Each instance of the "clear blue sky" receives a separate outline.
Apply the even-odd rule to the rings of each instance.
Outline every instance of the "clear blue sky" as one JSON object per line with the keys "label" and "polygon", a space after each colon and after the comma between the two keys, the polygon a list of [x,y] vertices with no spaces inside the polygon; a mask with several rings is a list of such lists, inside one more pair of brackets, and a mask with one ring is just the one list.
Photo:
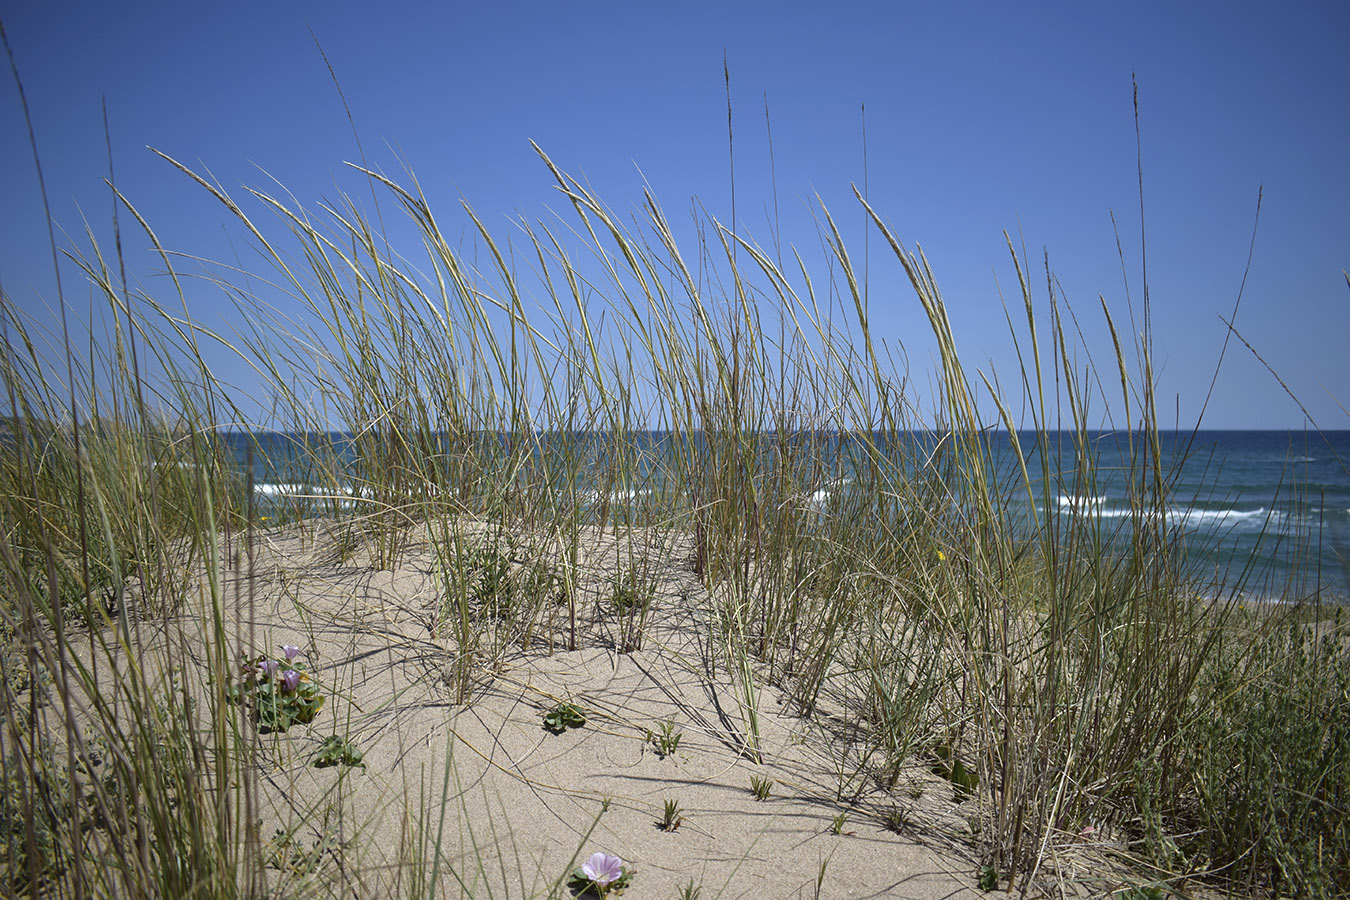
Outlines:
{"label": "clear blue sky", "polygon": [[[48,1],[0,5],[31,107],[54,217],[78,241],[84,215],[105,244],[110,235],[101,99],[107,97],[118,183],[172,247],[216,259],[247,255],[238,230],[214,201],[145,149],[148,144],[209,171],[230,190],[279,179],[307,206],[356,185],[341,164],[358,158],[350,127],[308,25],[334,65],[372,163],[396,173],[405,159],[444,215],[452,216],[461,193],[503,234],[512,215],[540,216],[559,204],[530,139],[621,211],[640,200],[644,175],[672,215],[687,209],[694,194],[724,222],[730,215],[723,52],[729,60],[734,111],[738,226],[767,243],[772,194],[764,109],[767,94],[784,240],[819,252],[808,204],[817,192],[845,222],[851,250],[862,254],[861,216],[848,187],[864,177],[860,106],[866,106],[869,197],[906,243],[922,245],[938,276],[966,362],[1010,374],[1010,345],[996,287],[1015,284],[1002,231],[1022,232],[1040,285],[1045,252],[1095,351],[1105,353],[1097,294],[1124,318],[1125,296],[1110,212],[1120,224],[1133,300],[1141,300],[1139,204],[1131,75],[1139,82],[1148,255],[1162,393],[1191,425],[1209,382],[1246,263],[1259,186],[1264,196],[1254,260],[1237,324],[1324,427],[1349,428],[1350,379],[1346,364],[1350,295],[1342,272],[1350,258],[1350,3],[835,3],[353,3],[349,2],[121,3]],[[40,200],[16,90],[7,73],[0,83],[0,283],[14,300],[33,311],[55,301]],[[1243,347],[1232,347],[1204,423],[1209,427],[1303,427],[1303,414]],[[932,348],[916,302],[873,234],[870,267],[873,327],[878,336],[905,345],[922,389]],[[132,276],[146,290],[164,292],[143,238],[130,233]],[[75,310],[88,309],[89,291],[71,278],[64,285]],[[249,384],[244,369],[222,362],[225,375]],[[204,317],[217,299],[201,291]]]}

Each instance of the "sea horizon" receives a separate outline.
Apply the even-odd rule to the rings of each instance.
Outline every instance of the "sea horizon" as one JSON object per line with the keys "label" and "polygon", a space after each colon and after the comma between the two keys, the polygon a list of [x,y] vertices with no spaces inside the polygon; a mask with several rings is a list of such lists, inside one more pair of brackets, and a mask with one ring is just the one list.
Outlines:
{"label": "sea horizon", "polygon": [[[1045,516],[1047,504],[1061,515],[1092,515],[1109,541],[1138,516],[1163,515],[1169,528],[1185,542],[1189,564],[1211,570],[1215,585],[1241,583],[1244,594],[1265,599],[1316,597],[1344,605],[1350,597],[1350,430],[1303,432],[1275,429],[1207,429],[1159,431],[1164,498],[1149,497],[1139,458],[1129,461],[1129,431],[1087,431],[1095,462],[1086,473],[1074,467],[1074,431],[1018,432],[1018,442],[1027,460],[1036,515]],[[362,494],[350,432],[236,431],[225,436],[241,467],[252,445],[264,458],[254,460],[253,488],[260,503],[286,506],[298,515],[338,508],[334,492],[354,501]],[[680,432],[656,429],[627,432],[644,448],[644,467],[636,482],[607,480],[604,461],[610,430],[530,431],[530,438],[546,449],[554,439],[567,438],[569,449],[598,455],[587,464],[573,490],[581,502],[632,507],[658,502],[663,483],[659,447],[677,445]],[[801,430],[789,433],[761,432],[753,435],[767,444],[790,441],[804,453],[819,454],[813,473],[802,476],[801,492],[806,504],[822,516],[848,510],[851,469],[839,449],[862,432]],[[1024,503],[1029,492],[1016,464],[1008,431],[984,432],[999,487],[1013,503]],[[308,445],[330,443],[339,462],[318,480],[303,471]],[[889,439],[931,447],[947,432],[925,429],[894,433]],[[492,443],[511,444],[511,431],[461,433],[460,438],[493,435]],[[1036,455],[1040,445],[1055,451],[1044,462]],[[1047,467],[1052,481],[1048,489],[1040,480]],[[433,443],[452,435],[433,433],[427,437]]]}

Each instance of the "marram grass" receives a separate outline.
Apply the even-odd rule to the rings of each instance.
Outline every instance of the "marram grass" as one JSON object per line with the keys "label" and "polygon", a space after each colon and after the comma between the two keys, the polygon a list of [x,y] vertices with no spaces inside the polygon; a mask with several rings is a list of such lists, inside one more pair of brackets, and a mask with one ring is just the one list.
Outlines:
{"label": "marram grass", "polygon": [[[428,527],[444,593],[431,634],[450,654],[445,689],[468,704],[510,648],[577,649],[594,639],[578,563],[595,528],[617,540],[622,567],[607,598],[611,639],[621,652],[642,646],[655,559],[689,537],[692,569],[715,602],[707,621],[717,666],[735,679],[740,752],[759,762],[765,694],[776,690],[808,719],[826,710],[852,725],[836,753],[841,802],[872,780],[892,790],[904,764],[929,763],[979,803],[986,825],[973,839],[983,867],[1003,884],[1027,885],[1050,874],[1056,837],[1108,829],[1124,838],[1122,852],[1157,884],[1209,878],[1240,891],[1326,897],[1350,881],[1350,669],[1341,625],[1309,627],[1298,605],[1241,611],[1242,583],[1196,584],[1162,511],[1170,499],[1150,379],[1150,335],[1113,332],[1118,355],[1099,370],[1077,370],[1062,298],[1036,298],[1018,253],[1020,373],[972,383],[930,266],[864,204],[927,318],[939,354],[927,416],[869,326],[863,281],[828,209],[818,209],[832,279],[814,275],[704,217],[684,245],[654,197],[623,219],[540,153],[570,211],[552,221],[521,222],[509,243],[467,213],[480,251],[472,262],[456,249],[418,187],[361,168],[382,205],[400,207],[417,239],[396,249],[354,201],[315,213],[257,190],[240,202],[173,162],[234,217],[265,263],[249,277],[223,266],[212,276],[244,317],[232,338],[197,325],[176,273],[168,297],[131,291],[94,246],[78,264],[108,312],[71,384],[51,380],[32,325],[5,296],[3,378],[11,417],[3,437],[0,748],[4,772],[0,893],[9,896],[260,897],[281,844],[257,832],[257,728],[227,695],[248,596],[229,586],[250,565],[261,513],[221,434],[255,403],[213,377],[203,347],[225,348],[259,374],[276,431],[350,436],[298,446],[316,489],[334,560],[397,567],[417,526]],[[1090,510],[1058,510],[1052,441],[1085,487],[1095,476],[1088,410],[1111,398],[1115,427],[1130,434],[1135,513],[1112,531]],[[410,897],[467,890],[482,879],[440,865],[453,775],[450,762],[417,792],[425,806],[409,812],[397,891]],[[131,663],[146,628],[188,633],[179,614],[190,594],[199,613],[188,654],[205,678],[180,677],[187,655],[154,672]],[[560,896],[566,872],[520,874],[519,895]],[[1006,429],[1014,449],[1008,466],[992,451],[991,429]],[[327,890],[291,871],[299,893]],[[477,827],[469,841],[510,840]],[[146,238],[160,240],[124,199]]]}

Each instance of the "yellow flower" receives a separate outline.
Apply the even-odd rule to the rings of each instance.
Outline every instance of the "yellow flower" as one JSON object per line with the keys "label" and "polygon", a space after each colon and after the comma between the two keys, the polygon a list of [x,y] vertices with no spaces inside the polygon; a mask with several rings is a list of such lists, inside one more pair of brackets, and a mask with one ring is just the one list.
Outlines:
{"label": "yellow flower", "polygon": [[936,554],[939,561],[945,561],[946,557],[944,553],[939,549]]}

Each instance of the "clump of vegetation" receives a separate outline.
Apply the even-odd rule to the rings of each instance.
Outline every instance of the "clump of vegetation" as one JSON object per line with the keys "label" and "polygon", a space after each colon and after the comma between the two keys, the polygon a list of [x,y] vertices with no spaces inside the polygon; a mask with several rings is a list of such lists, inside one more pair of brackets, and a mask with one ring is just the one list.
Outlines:
{"label": "clump of vegetation", "polygon": [[682,739],[682,732],[678,730],[673,718],[662,722],[656,731],[648,730],[646,736],[647,741],[654,749],[658,756],[664,759],[671,756],[677,751]]}
{"label": "clump of vegetation", "polygon": [[750,781],[750,792],[755,800],[761,802],[766,801],[769,797],[771,793],[773,782],[771,778],[752,775]]}
{"label": "clump of vegetation", "polygon": [[618,647],[619,652],[626,653],[641,649],[646,621],[651,608],[652,596],[650,588],[642,583],[635,570],[625,576],[614,578],[611,582],[609,604],[617,619],[619,628]]}
{"label": "clump of vegetation", "polygon": [[895,833],[899,834],[903,832],[908,822],[908,818],[901,806],[897,804],[893,804],[887,808],[882,817],[882,823],[884,828]]}
{"label": "clump of vegetation", "polygon": [[[1197,690],[1218,698],[1216,715],[1204,717],[1187,730],[1185,769],[1193,774],[1195,794],[1183,793],[1187,806],[1170,804],[1159,794],[1143,795],[1145,843],[1157,863],[1176,865],[1202,860],[1229,868],[1240,881],[1261,883],[1281,896],[1332,896],[1350,871],[1350,707],[1350,659],[1340,627],[1293,624],[1252,637],[1237,631],[1222,652],[1228,664],[1209,668]],[[1173,840],[1167,831],[1188,835]]]}
{"label": "clump of vegetation", "polygon": [[330,833],[326,833],[308,847],[296,834],[297,829],[287,829],[277,828],[263,848],[264,859],[266,866],[299,876],[308,876],[316,873],[337,848],[337,839]]}
{"label": "clump of vegetation", "polygon": [[949,780],[953,784],[955,798],[958,802],[973,795],[979,784],[979,774],[965,765],[962,760],[953,754],[949,745],[940,743],[933,751],[937,760],[933,766],[934,773]]}
{"label": "clump of vegetation", "polygon": [[36,759],[32,778],[24,777],[24,761],[12,755],[0,760],[3,765],[0,775],[0,841],[0,881],[14,896],[40,889],[48,882],[61,876],[67,865],[67,852],[60,839],[60,818],[70,812],[62,797],[59,778],[68,778],[69,773],[48,755]]}
{"label": "clump of vegetation", "polygon": [[329,735],[322,743],[317,751],[312,764],[316,768],[326,768],[336,766],[357,767],[364,768],[363,753],[349,741],[337,735]]}
{"label": "clump of vegetation", "polygon": [[669,798],[664,801],[662,815],[657,824],[660,830],[670,832],[677,831],[683,822],[682,810],[677,800],[673,798]]}
{"label": "clump of vegetation", "polygon": [[560,734],[571,728],[580,728],[586,724],[586,716],[579,706],[567,702],[561,702],[543,714],[543,725],[545,729],[555,734]]}
{"label": "clump of vegetation", "polygon": [[433,631],[451,639],[454,651],[450,680],[458,703],[469,699],[476,671],[491,670],[510,648],[528,649],[542,635],[546,641],[553,635],[549,618],[555,614],[560,585],[557,573],[523,539],[497,532],[479,536],[467,535],[443,522],[437,530],[434,548],[444,588]]}
{"label": "clump of vegetation", "polygon": [[573,870],[568,879],[568,886],[577,897],[585,896],[604,897],[612,893],[622,893],[632,880],[633,870],[619,857],[597,851],[585,863]]}
{"label": "clump of vegetation", "polygon": [[239,681],[229,687],[229,701],[248,707],[261,733],[284,732],[294,725],[311,723],[324,705],[324,698],[311,680],[300,657],[302,653],[297,645],[285,645],[279,658],[262,655],[242,660]]}
{"label": "clump of vegetation", "polygon": [[978,872],[978,886],[981,891],[987,892],[991,892],[997,889],[999,880],[998,871],[993,865],[983,865]]}

